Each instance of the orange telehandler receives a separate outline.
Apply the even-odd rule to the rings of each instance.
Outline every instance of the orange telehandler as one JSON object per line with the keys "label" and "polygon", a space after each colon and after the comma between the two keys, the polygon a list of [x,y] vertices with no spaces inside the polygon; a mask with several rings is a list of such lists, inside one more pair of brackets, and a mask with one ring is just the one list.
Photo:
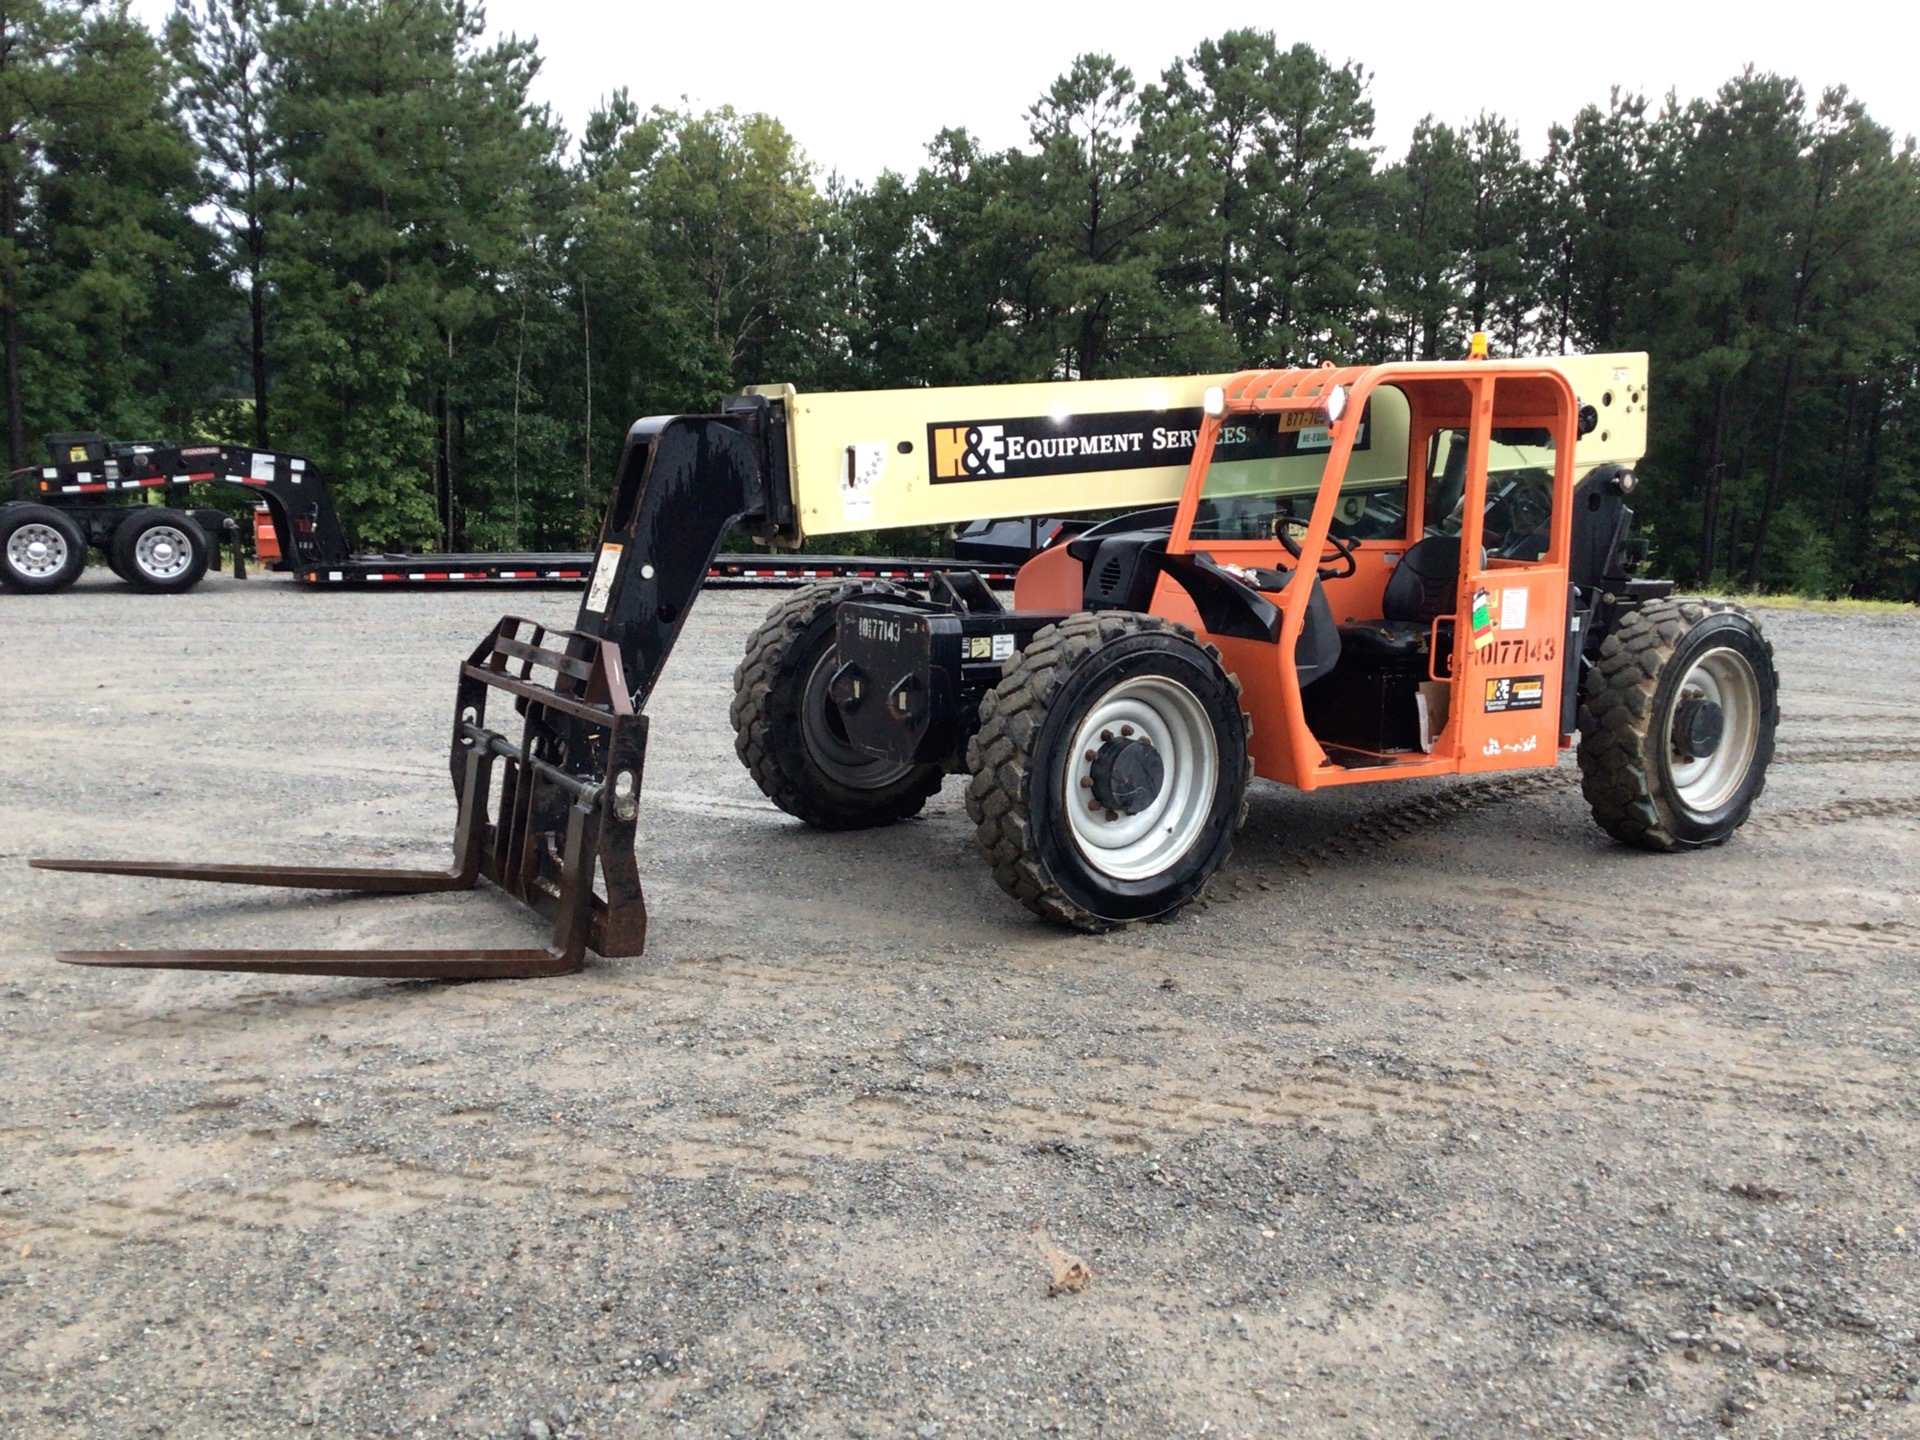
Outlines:
{"label": "orange telehandler", "polygon": [[[1002,888],[1041,916],[1088,930],[1169,915],[1196,896],[1228,856],[1253,775],[1304,789],[1550,766],[1577,742],[1584,790],[1600,826],[1626,844],[1671,851],[1723,843],[1748,816],[1773,753],[1778,683],[1769,644],[1748,612],[1633,576],[1646,547],[1629,534],[1648,405],[1644,355],[1388,364],[1166,379],[814,396],[774,387],[731,399],[717,415],[646,419],[632,428],[575,630],[556,633],[507,617],[460,668],[451,757],[459,814],[454,863],[444,872],[38,860],[46,868],[388,892],[461,888],[485,877],[555,918],[553,943],[540,950],[67,953],[76,963],[381,975],[502,976],[558,973],[643,948],[646,918],[634,860],[649,696],[720,542],[733,525],[790,546],[822,531],[1129,507],[1051,546],[1020,570],[1010,610],[976,577],[944,576],[926,598],[858,579],[803,590],[773,609],[738,668],[732,714],[740,758],[777,806],[820,828],[874,827],[913,815],[949,773],[963,772],[978,845]],[[487,725],[486,697],[506,692],[524,715],[517,740]]]}

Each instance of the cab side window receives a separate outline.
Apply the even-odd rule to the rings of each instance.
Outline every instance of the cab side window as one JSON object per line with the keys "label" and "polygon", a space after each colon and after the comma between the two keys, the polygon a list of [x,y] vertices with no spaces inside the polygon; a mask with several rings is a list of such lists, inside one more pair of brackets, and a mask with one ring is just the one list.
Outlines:
{"label": "cab side window", "polygon": [[[1490,449],[1482,541],[1489,557],[1533,561],[1544,558],[1549,544],[1553,489],[1553,452],[1547,432],[1495,430]],[[1430,444],[1425,516],[1425,535],[1459,536],[1463,527],[1466,484],[1467,431],[1456,429],[1437,432]]]}

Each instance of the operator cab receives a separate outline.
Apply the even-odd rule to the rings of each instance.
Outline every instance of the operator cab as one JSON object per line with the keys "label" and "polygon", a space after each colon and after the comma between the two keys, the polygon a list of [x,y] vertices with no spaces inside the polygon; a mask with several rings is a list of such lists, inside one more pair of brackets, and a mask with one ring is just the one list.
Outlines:
{"label": "operator cab", "polygon": [[[1560,669],[1566,601],[1565,557],[1555,552],[1555,494],[1572,470],[1555,437],[1573,438],[1576,415],[1565,394],[1533,377],[1490,370],[1456,379],[1386,379],[1363,395],[1344,454],[1326,414],[1288,408],[1246,414],[1229,407],[1219,422],[1221,436],[1268,422],[1277,429],[1262,456],[1217,449],[1191,502],[1191,520],[1172,548],[1204,557],[1279,601],[1302,567],[1312,566],[1312,593],[1301,620],[1299,656],[1312,652],[1314,664],[1296,664],[1295,689],[1304,730],[1335,770],[1431,766],[1485,727],[1478,715],[1449,728],[1460,671],[1472,664],[1475,682],[1515,671],[1487,714],[1548,708],[1559,719]],[[1475,744],[1528,744],[1527,754],[1551,755],[1560,732],[1542,716],[1542,741],[1484,737]],[[1276,383],[1284,406],[1316,372],[1294,372]],[[1304,779],[1288,756],[1261,771],[1297,783]],[[1320,372],[1319,394],[1335,385],[1334,372]]]}

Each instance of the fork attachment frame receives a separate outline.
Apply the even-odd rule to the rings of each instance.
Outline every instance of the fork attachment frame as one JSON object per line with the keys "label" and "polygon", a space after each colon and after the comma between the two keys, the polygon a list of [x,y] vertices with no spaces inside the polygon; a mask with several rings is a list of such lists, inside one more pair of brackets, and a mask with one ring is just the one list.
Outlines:
{"label": "fork attachment frame", "polygon": [[[791,513],[784,421],[763,396],[731,399],[720,415],[653,417],[630,426],[601,533],[593,576],[571,631],[549,630],[522,618],[506,616],[460,668],[449,764],[459,805],[452,863],[445,871],[105,860],[32,860],[36,868],[231,884],[413,894],[468,889],[484,878],[553,921],[552,941],[542,949],[68,951],[56,957],[67,963],[98,966],[403,978],[517,978],[579,971],[589,950],[608,957],[638,956],[646,943],[646,915],[635,856],[637,815],[648,732],[644,707],[729,528],[739,521],[766,538],[778,537]],[[487,700],[494,690],[509,694],[524,720],[517,744],[487,724]],[[496,761],[502,769],[495,803],[493,777]]]}
{"label": "fork attachment frame", "polygon": [[[452,864],[445,871],[131,861],[33,860],[35,868],[237,884],[395,894],[469,889],[482,877],[553,921],[552,940],[540,949],[68,951],[57,957],[67,963],[95,966],[404,978],[521,978],[577,972],[589,949],[606,956],[636,956],[645,948],[646,914],[635,858],[635,833],[648,727],[631,702],[618,649],[606,640],[573,632],[551,632],[530,621],[509,615],[460,667],[449,764],[459,805]],[[494,690],[510,694],[524,719],[518,743],[487,725],[487,699]],[[496,761],[500,772],[496,820],[489,821]],[[605,899],[595,893],[596,869],[605,887]]]}

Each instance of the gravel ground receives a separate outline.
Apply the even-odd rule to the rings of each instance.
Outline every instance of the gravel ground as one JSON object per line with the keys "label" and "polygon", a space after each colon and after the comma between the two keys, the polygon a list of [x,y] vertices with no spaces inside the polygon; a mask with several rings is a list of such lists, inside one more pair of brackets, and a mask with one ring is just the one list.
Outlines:
{"label": "gravel ground", "polygon": [[[501,595],[304,595],[276,577],[140,598],[98,571],[64,596],[0,598],[0,1086],[0,1433],[10,1436],[894,1436],[1914,1435],[1920,1432],[1920,1107],[1914,1080],[1920,989],[1920,620],[1769,613],[1786,685],[1781,755],[1754,821],[1724,850],[1662,858],[1616,848],[1588,822],[1570,768],[1513,779],[1298,794],[1259,784],[1236,856],[1207,901],[1176,921],[1095,938],[1050,931],[1000,894],[973,852],[957,780],[915,821],[880,833],[816,835],[769,807],[734,758],[725,714],[732,667],[768,595],[704,597],[656,697],[640,859],[654,921],[649,953],[555,981],[448,984],[73,971],[49,963],[60,946],[530,944],[543,928],[497,894],[367,900],[29,872],[30,853],[434,864],[452,828],[443,750],[455,664],[503,608]],[[565,624],[577,597],[547,592],[506,605]]]}

